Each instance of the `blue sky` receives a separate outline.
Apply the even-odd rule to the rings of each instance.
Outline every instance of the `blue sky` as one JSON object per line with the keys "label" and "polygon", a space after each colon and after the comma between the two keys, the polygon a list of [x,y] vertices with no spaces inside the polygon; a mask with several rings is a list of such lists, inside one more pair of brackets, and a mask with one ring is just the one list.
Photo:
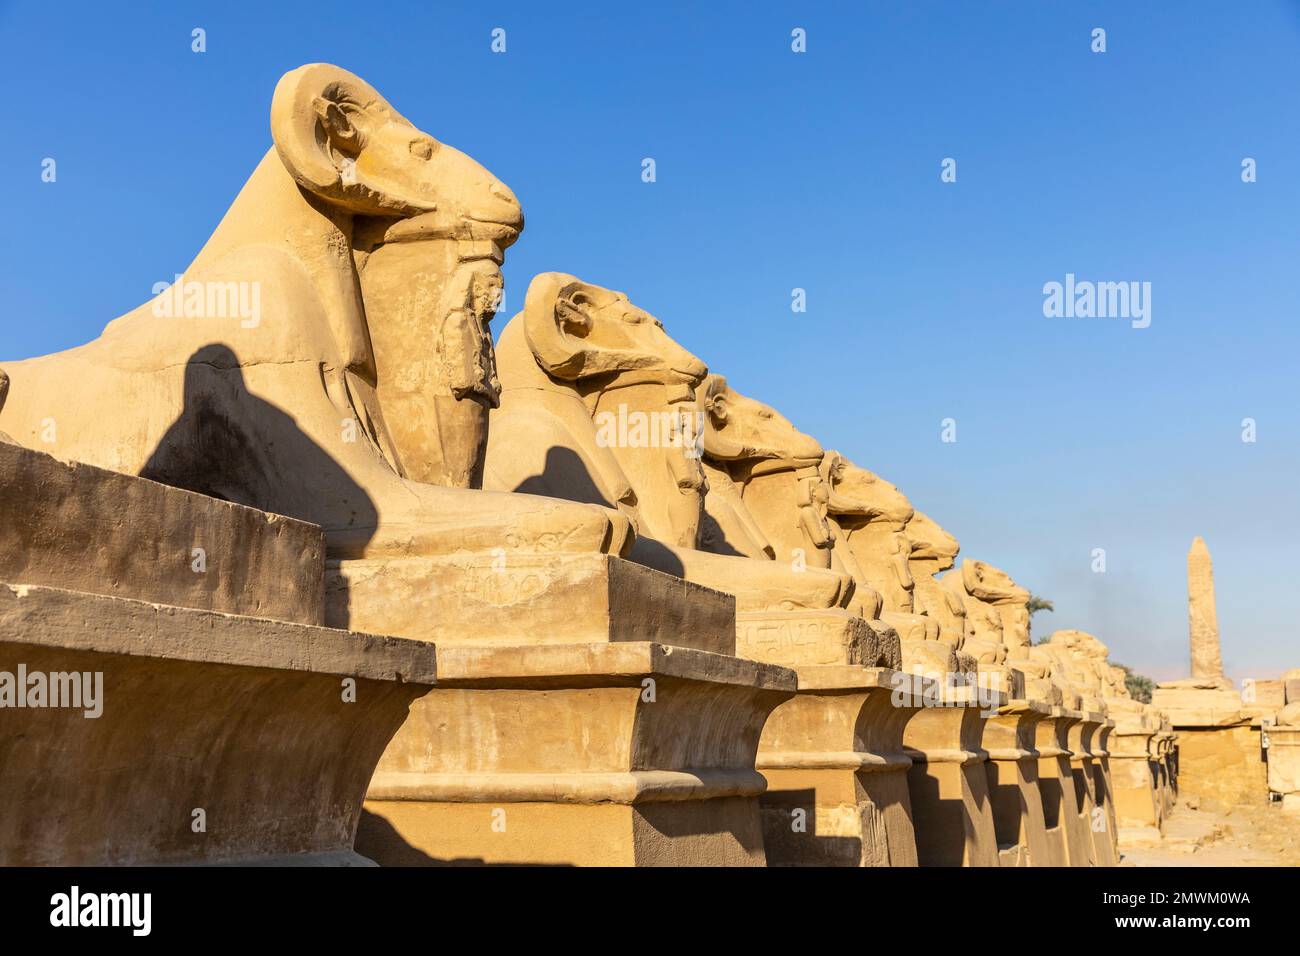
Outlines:
{"label": "blue sky", "polygon": [[[365,77],[415,124],[479,159],[521,197],[528,226],[505,263],[511,312],[536,272],[559,269],[626,292],[712,367],[852,459],[891,479],[962,542],[964,555],[990,561],[1057,605],[1035,628],[1079,627],[1098,634],[1118,659],[1160,678],[1187,672],[1185,555],[1193,535],[1204,535],[1214,556],[1225,663],[1234,676],[1269,676],[1300,664],[1300,638],[1289,601],[1300,524],[1296,266],[1300,250],[1300,4],[1271,0],[1232,3],[1002,2],[695,4],[355,3],[318,3],[0,4],[0,60],[8,66],[7,146],[0,154],[7,226],[0,241],[0,358],[28,357],[83,343],[181,269],[207,237],[268,145],[268,103],[279,75],[305,62],[332,61]],[[1120,319],[1044,318],[1042,286],[1065,278],[1151,282],[1151,326],[1141,330]],[[40,182],[42,158],[57,159],[57,183]],[[207,53],[190,51],[192,28],[207,30]],[[807,30],[807,53],[790,51],[792,28]],[[939,181],[944,157],[957,159],[957,182]],[[1257,160],[1258,182],[1241,182],[1242,158]],[[1107,52],[1090,51],[1092,28],[1107,30]],[[942,419],[957,419],[957,442],[940,441]],[[494,27],[506,29],[507,53],[490,52]],[[807,290],[807,313],[790,311],[794,287]],[[656,159],[657,182],[641,182],[642,158]],[[1240,440],[1245,417],[1257,420],[1258,441]],[[1106,573],[1092,571],[1093,548],[1106,549]]]}

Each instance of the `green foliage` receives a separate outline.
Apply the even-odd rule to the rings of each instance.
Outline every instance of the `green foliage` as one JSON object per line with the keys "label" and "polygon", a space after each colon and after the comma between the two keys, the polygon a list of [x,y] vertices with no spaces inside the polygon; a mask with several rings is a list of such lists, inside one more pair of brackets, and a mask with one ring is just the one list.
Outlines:
{"label": "green foliage", "polygon": [[1128,666],[1121,664],[1115,664],[1125,672],[1125,687],[1133,699],[1143,703],[1150,703],[1155,685],[1151,679],[1145,676],[1134,673]]}
{"label": "green foliage", "polygon": [[1048,638],[1042,638],[1037,641],[1032,641],[1032,625],[1033,615],[1040,611],[1054,612],[1054,606],[1053,602],[1035,595],[1031,592],[1026,607],[1029,617],[1029,628],[1031,632],[1031,641],[1034,643],[1044,643]]}
{"label": "green foliage", "polygon": [[1052,601],[1042,598],[1031,593],[1027,605],[1027,609],[1030,616],[1039,611],[1043,611],[1054,612],[1054,605]]}

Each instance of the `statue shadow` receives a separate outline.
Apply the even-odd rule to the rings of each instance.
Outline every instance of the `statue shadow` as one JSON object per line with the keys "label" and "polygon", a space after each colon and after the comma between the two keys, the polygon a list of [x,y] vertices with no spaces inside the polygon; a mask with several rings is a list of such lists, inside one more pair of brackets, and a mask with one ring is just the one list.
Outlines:
{"label": "statue shadow", "polygon": [[[542,473],[523,479],[512,491],[516,493],[530,494],[616,509],[617,505],[602,492],[583,460],[572,449],[561,446],[553,446],[547,451]],[[680,577],[685,577],[685,567],[671,549],[656,540],[638,535],[629,556],[633,561],[651,568]],[[631,503],[636,504],[634,496]]]}
{"label": "statue shadow", "polygon": [[357,853],[385,867],[413,868],[418,867],[513,867],[568,866],[560,863],[540,864],[525,862],[501,862],[491,863],[480,857],[441,858],[432,856],[408,842],[387,819],[363,808],[354,845]]}
{"label": "statue shadow", "polygon": [[513,492],[552,498],[559,498],[579,503],[592,504],[612,508],[616,507],[616,503],[609,500],[599,488],[586,465],[574,450],[561,446],[552,446],[547,452],[541,473],[525,478],[514,488]]}
{"label": "statue shadow", "polygon": [[[144,478],[226,501],[309,522],[323,528],[332,541],[346,540],[350,552],[365,546],[375,533],[379,515],[371,498],[330,453],[303,431],[293,416],[249,391],[238,357],[229,346],[213,342],[193,352],[185,367],[182,412],[166,431],[139,473]],[[368,440],[358,433],[357,441]]]}
{"label": "statue shadow", "polygon": [[727,539],[726,532],[716,518],[706,510],[701,514],[700,536],[700,549],[713,553],[728,556],[745,557],[749,556],[736,547]]}
{"label": "statue shadow", "polygon": [[863,851],[862,840],[856,837],[828,835],[818,832],[818,819],[816,811],[817,795],[815,787],[784,789],[769,789],[759,798],[765,855],[768,867],[789,866],[827,866],[850,867],[860,866]]}

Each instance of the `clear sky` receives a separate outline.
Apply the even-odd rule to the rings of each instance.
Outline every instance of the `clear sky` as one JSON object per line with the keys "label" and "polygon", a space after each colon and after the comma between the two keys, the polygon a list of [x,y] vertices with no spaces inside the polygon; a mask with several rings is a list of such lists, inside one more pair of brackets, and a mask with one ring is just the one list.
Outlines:
{"label": "clear sky", "polygon": [[[962,542],[964,555],[992,562],[1056,605],[1034,631],[1076,626],[1099,635],[1118,659],[1160,679],[1187,674],[1185,555],[1197,533],[1213,552],[1225,665],[1233,676],[1270,676],[1300,664],[1300,627],[1290,605],[1300,521],[1296,264],[1300,253],[1300,5],[1282,0],[1158,3],[1103,2],[605,3],[263,3],[0,3],[0,60],[6,68],[0,358],[30,357],[83,343],[189,263],[269,144],[268,104],[279,75],[305,62],[332,61],[366,78],[415,124],[480,160],[521,197],[528,227],[506,259],[507,304],[514,312],[532,274],[559,269],[625,292],[738,389],[773,405],[828,446],[893,481]],[[1070,273],[1087,280],[1151,282],[1151,326],[1140,330],[1120,318],[1045,318],[1043,286]],[[57,159],[57,182],[41,182],[43,158]],[[191,52],[192,28],[206,29],[207,52]],[[806,29],[807,53],[791,51],[792,29]],[[940,181],[943,159],[957,160],[957,182]],[[807,312],[791,312],[793,288],[806,289]],[[491,30],[506,30],[506,53],[491,52]],[[956,443],[940,441],[943,419],[956,419]],[[1095,27],[1106,29],[1106,53],[1091,52]],[[1257,441],[1242,442],[1242,419],[1256,420]],[[1245,157],[1256,160],[1257,182],[1241,181]],[[655,159],[657,182],[641,181],[645,157]],[[1093,549],[1106,549],[1106,572],[1093,572]]]}

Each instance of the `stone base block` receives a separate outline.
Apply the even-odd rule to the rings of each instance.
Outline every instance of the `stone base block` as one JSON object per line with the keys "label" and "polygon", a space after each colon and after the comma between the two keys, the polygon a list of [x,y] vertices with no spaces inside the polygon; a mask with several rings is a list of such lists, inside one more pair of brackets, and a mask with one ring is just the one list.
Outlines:
{"label": "stone base block", "polygon": [[754,766],[761,730],[771,711],[795,694],[795,673],[785,668],[686,648],[639,642],[501,647],[439,646],[439,689],[418,702],[385,753],[369,789],[357,850],[385,865],[487,864],[652,865],[763,865],[764,856],[758,799],[767,785]]}
{"label": "stone base block", "polygon": [[1190,680],[1161,683],[1153,692],[1152,706],[1166,715],[1174,727],[1226,727],[1249,721],[1249,716],[1243,713],[1241,695],[1223,679],[1211,679],[1202,681]]}
{"label": "stone base block", "polygon": [[729,655],[735,653],[736,621],[734,597],[620,558],[595,554],[519,554],[503,551],[498,554],[331,561],[326,564],[326,622],[329,626],[379,630],[449,646],[453,644],[497,645],[658,642]]}
{"label": "stone base block", "polygon": [[763,728],[757,764],[769,783],[761,802],[768,865],[807,866],[917,866],[916,842],[906,778],[911,761],[901,746],[904,726],[925,702],[911,678],[891,670],[850,666],[799,666],[799,693],[774,711]]}
{"label": "stone base block", "polygon": [[389,739],[406,718],[409,706],[436,682],[433,645],[35,586],[0,584],[0,866],[85,866],[237,862],[339,864],[365,862],[352,851],[366,785]]}
{"label": "stone base block", "polygon": [[1267,772],[1268,790],[1283,795],[1283,806],[1287,807],[1287,798],[1291,797],[1289,809],[1296,809],[1300,796],[1300,727],[1270,727],[1267,732],[1269,741]]}
{"label": "stone base block", "polygon": [[971,667],[948,644],[938,641],[908,639],[900,641],[901,669],[907,673],[935,681],[945,681],[951,673],[967,673]]}
{"label": "stone base block", "polygon": [[841,609],[768,612],[741,612],[736,615],[736,656],[792,667],[847,664],[865,667],[883,666],[890,658],[890,647],[866,620]]}
{"label": "stone base block", "polygon": [[982,744],[988,755],[986,767],[995,827],[1003,865],[1050,866],[1052,854],[1049,844],[1038,777],[1039,754],[1036,745],[1037,725],[1052,714],[1052,705],[1041,701],[1011,700],[985,722]]}
{"label": "stone base block", "polygon": [[39,451],[0,441],[0,581],[46,586],[179,606],[320,625],[323,621],[324,536],[315,525],[77,462],[61,460]]}
{"label": "stone base block", "polygon": [[1101,866],[1113,866],[1117,863],[1115,825],[1107,775],[1099,762],[1102,756],[1099,735],[1107,720],[1103,715],[1093,712],[1084,712],[1081,719],[1071,724],[1069,737],[1070,763],[1078,805],[1078,814],[1087,833],[1089,845],[1084,849],[1090,865]]}
{"label": "stone base block", "polygon": [[911,718],[904,731],[904,750],[914,763],[907,773],[920,866],[999,866],[999,852],[985,765],[987,754],[981,747],[984,720],[1006,702],[1004,695],[976,693],[980,688],[964,687],[949,690],[937,705],[924,707]]}
{"label": "stone base block", "polygon": [[1084,805],[1083,796],[1077,789],[1071,763],[1072,752],[1070,746],[1071,728],[1085,717],[1081,712],[1054,707],[1050,716],[1039,722],[1036,733],[1036,747],[1039,753],[1039,789],[1043,801],[1044,819],[1048,840],[1049,866],[1091,866],[1094,861],[1090,831],[1083,814]]}
{"label": "stone base block", "polygon": [[1223,805],[1234,805],[1261,802],[1267,798],[1267,770],[1263,755],[1261,731],[1244,724],[1216,728],[1200,727],[1178,727],[1178,785],[1180,794],[1191,799]]}
{"label": "stone base block", "polygon": [[1112,793],[1121,842],[1125,841],[1125,833],[1131,841],[1150,830],[1159,838],[1165,814],[1164,802],[1158,775],[1158,765],[1148,759],[1156,732],[1137,725],[1119,728],[1110,738],[1110,761]]}

